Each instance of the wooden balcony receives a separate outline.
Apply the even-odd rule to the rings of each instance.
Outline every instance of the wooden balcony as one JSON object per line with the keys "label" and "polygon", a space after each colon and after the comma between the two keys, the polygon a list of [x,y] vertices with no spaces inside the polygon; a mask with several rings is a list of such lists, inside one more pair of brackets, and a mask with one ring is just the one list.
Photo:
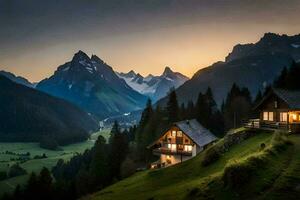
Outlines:
{"label": "wooden balcony", "polygon": [[165,147],[161,147],[159,148],[153,149],[153,154],[156,155],[164,154],[169,155],[177,155],[192,156],[192,151],[176,150],[172,150],[169,148]]}
{"label": "wooden balcony", "polygon": [[250,119],[250,120],[244,123],[244,127],[248,128],[259,129],[275,129],[288,131],[294,133],[300,133],[300,123],[291,123],[287,124],[286,122],[279,122],[267,121],[263,121],[259,119]]}

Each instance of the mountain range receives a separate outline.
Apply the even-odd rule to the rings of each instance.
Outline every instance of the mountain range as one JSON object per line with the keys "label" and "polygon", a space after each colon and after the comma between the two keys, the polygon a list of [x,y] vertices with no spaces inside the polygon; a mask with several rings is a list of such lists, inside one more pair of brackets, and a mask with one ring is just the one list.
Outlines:
{"label": "mountain range", "polygon": [[170,67],[165,67],[164,72],[159,76],[155,76],[151,74],[147,75],[149,76],[143,77],[140,73],[136,74],[133,70],[127,73],[117,73],[117,74],[120,78],[124,79],[129,86],[140,93],[149,97],[154,101],[156,101],[161,98],[167,95],[171,88],[177,88],[189,79],[189,78],[185,76],[178,72],[173,72]]}
{"label": "mountain range", "polygon": [[[284,66],[290,66],[293,61],[300,61],[300,35],[291,36],[274,34],[275,33],[266,33],[257,43],[251,44],[239,44],[234,47],[231,53],[226,57],[225,62],[218,62],[208,67],[201,69],[195,73],[193,77],[182,85],[176,91],[179,103],[186,103],[190,100],[196,101],[197,95],[200,92],[204,92],[209,86],[212,89],[214,96],[219,106],[225,98],[233,83],[243,87],[247,87],[250,91],[253,97],[256,95],[259,90],[263,90],[267,85],[271,84],[280,73]],[[157,103],[163,105],[167,102],[167,98],[163,98]]]}
{"label": "mountain range", "polygon": [[125,81],[117,76],[111,67],[98,57],[95,54],[90,57],[85,53],[80,51],[73,56],[72,60],[58,67],[54,74],[49,78],[47,78],[38,83],[36,87],[39,90],[54,96],[62,98],[71,102],[88,112],[96,116],[100,119],[103,119],[111,116],[142,109],[145,105],[147,97],[137,92],[127,85]]}
{"label": "mountain range", "polygon": [[11,80],[19,84],[21,84],[28,87],[34,88],[35,86],[36,85],[32,83],[27,80],[26,78],[19,76],[14,75],[13,73],[2,70],[0,71],[0,75],[2,75]]}
{"label": "mountain range", "polygon": [[0,74],[0,141],[27,142],[38,142],[45,137],[49,140],[51,139],[62,145],[85,140],[89,137],[89,132],[94,131],[98,129],[98,123],[87,113],[67,101],[53,97],[47,94],[20,84],[14,82]]}

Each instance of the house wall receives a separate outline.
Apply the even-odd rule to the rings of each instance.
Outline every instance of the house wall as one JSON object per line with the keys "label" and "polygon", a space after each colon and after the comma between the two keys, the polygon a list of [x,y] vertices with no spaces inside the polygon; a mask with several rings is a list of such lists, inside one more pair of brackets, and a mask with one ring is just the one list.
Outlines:
{"label": "house wall", "polygon": [[[181,155],[171,155],[161,154],[160,159],[161,164],[165,166],[173,165],[181,162]],[[195,156],[182,156],[182,162],[190,159]]]}
{"label": "house wall", "polygon": [[181,142],[175,139],[177,138],[172,136],[172,131],[180,131],[180,129],[178,127],[174,126],[172,126],[169,130],[164,133],[166,134],[163,134],[163,136],[159,138],[159,142],[162,143],[169,143],[174,144],[178,143],[185,144],[189,144],[193,145],[194,144],[192,140],[188,139],[190,138],[188,137],[183,133],[182,141]]}
{"label": "house wall", "polygon": [[[263,113],[266,112],[273,112],[274,118],[273,122],[280,122],[280,112],[287,112],[289,109],[288,105],[282,100],[279,98],[274,94],[272,94],[259,106],[260,116],[260,120],[264,121],[263,117]],[[266,123],[268,122],[267,120]]]}

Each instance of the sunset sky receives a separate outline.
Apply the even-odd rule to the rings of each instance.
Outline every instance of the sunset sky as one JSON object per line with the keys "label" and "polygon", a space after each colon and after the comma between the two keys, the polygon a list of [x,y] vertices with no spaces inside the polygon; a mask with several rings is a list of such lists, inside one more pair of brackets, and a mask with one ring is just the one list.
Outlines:
{"label": "sunset sky", "polygon": [[173,70],[178,71],[190,77],[198,70],[224,58],[232,49],[235,44],[257,42],[265,32],[272,32],[291,35],[300,34],[300,0],[294,0],[203,0],[64,0],[42,0],[0,0],[0,70],[6,70],[25,77],[32,81],[38,81],[53,74],[54,70],[60,65],[70,60],[75,52],[82,50],[89,54],[96,54],[117,71],[127,72],[132,69],[144,75],[162,73],[165,66],[170,66]]}

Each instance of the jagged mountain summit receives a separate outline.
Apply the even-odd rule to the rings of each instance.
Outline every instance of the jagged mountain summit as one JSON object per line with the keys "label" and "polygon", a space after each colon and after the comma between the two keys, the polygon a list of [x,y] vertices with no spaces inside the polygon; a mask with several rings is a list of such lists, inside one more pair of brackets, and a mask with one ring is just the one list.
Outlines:
{"label": "jagged mountain summit", "polygon": [[28,87],[34,88],[35,86],[36,85],[32,83],[27,80],[26,78],[19,76],[14,75],[13,73],[2,70],[0,71],[0,75],[2,75],[11,80],[19,84],[21,84]]}
{"label": "jagged mountain summit", "polygon": [[143,94],[149,97],[154,101],[155,101],[167,95],[167,94],[171,88],[177,88],[189,79],[189,78],[185,76],[178,72],[173,72],[170,67],[166,67],[162,75],[158,76],[155,76],[151,74],[147,75],[149,76],[144,77],[138,73],[137,75],[132,69],[130,72],[126,73],[117,73],[118,76],[126,81],[127,84],[135,90],[142,94]]}
{"label": "jagged mountain summit", "polygon": [[88,112],[97,116],[101,119],[111,116],[133,111],[143,108],[147,98],[141,94],[137,92],[127,85],[125,81],[117,76],[111,67],[98,57],[92,54],[91,59],[85,52],[80,51],[75,54],[72,60],[58,67],[53,76],[50,77],[43,80],[37,85],[37,89],[58,97],[62,98],[74,103]]}
{"label": "jagged mountain summit", "polygon": [[[192,78],[177,89],[176,92],[178,97],[179,103],[186,103],[190,100],[196,101],[197,95],[199,92],[203,92],[209,87],[211,87],[217,102],[220,105],[225,98],[233,83],[235,83],[240,86],[249,88],[253,98],[259,90],[263,90],[265,86],[270,85],[280,73],[285,66],[290,66],[293,60],[296,61],[300,61],[300,35],[291,36],[274,34],[275,33],[266,33],[257,43],[253,44],[236,45],[230,54],[226,57],[225,62],[218,62],[208,67],[199,70]],[[163,98],[158,104],[165,104],[168,98]]]}

